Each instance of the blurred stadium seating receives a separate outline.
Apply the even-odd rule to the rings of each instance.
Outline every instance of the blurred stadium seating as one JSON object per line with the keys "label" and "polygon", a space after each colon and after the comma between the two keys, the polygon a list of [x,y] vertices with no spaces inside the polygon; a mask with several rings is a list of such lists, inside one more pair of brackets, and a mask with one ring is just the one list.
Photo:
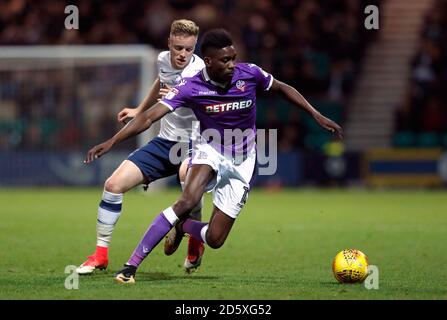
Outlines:
{"label": "blurred stadium seating", "polygon": [[421,32],[418,49],[412,61],[411,73],[408,80],[408,89],[400,104],[396,109],[395,120],[395,132],[393,141],[394,147],[439,147],[447,149],[447,100],[445,94],[447,90],[447,16],[447,3],[441,0],[437,0],[427,14]]}
{"label": "blurred stadium seating", "polygon": [[[365,7],[372,4],[380,7],[395,0],[330,0],[324,1],[222,0],[202,1],[198,0],[108,1],[106,6],[103,1],[9,0],[0,2],[0,46],[36,46],[123,45],[128,47],[146,45],[158,51],[164,50],[171,21],[177,18],[191,18],[201,26],[201,34],[212,27],[225,27],[233,33],[239,53],[239,60],[254,62],[273,74],[277,78],[294,86],[325,115],[345,126],[351,102],[368,50],[376,40],[379,31],[368,30],[364,27]],[[72,152],[84,153],[89,146],[113,134],[120,126],[115,120],[116,113],[121,107],[138,105],[143,89],[140,81],[141,65],[115,63],[101,66],[85,66],[68,72],[56,69],[31,73],[25,68],[0,68],[0,162],[10,162],[12,154],[20,156],[21,151],[33,154]],[[338,184],[362,178],[362,151],[350,152],[341,146],[337,155],[326,153],[334,142],[330,135],[322,131],[308,115],[296,110],[276,97],[262,94],[258,100],[258,128],[278,128],[279,172],[273,177],[260,177],[258,185],[300,185],[304,183]],[[446,51],[445,40],[446,6],[443,1],[436,1],[426,19],[421,35],[419,52],[415,52],[407,93],[400,106],[388,106],[391,113],[396,108],[394,133],[388,144],[398,147],[447,147],[445,99],[441,94],[445,85]],[[78,5],[80,15],[80,30],[64,30],[64,7],[69,4]],[[138,143],[134,140],[120,147],[123,154],[132,150]],[[326,160],[343,156],[343,165],[326,165]],[[102,183],[99,176],[87,184]],[[12,178],[1,183],[12,184]],[[53,181],[58,184],[67,182]]]}
{"label": "blurred stadium seating", "polygon": [[[228,28],[237,39],[242,60],[249,60],[262,66],[278,78],[300,89],[303,94],[319,105],[328,116],[335,116],[338,122],[343,120],[343,107],[350,92],[365,48],[371,39],[366,29],[362,28],[364,4],[371,1],[282,1],[279,6],[269,1],[108,1],[105,7],[101,1],[79,1],[80,27],[79,32],[61,28],[65,16],[61,13],[68,2],[52,0],[41,2],[17,0],[2,2],[0,24],[0,45],[16,45],[107,44],[149,44],[158,49],[165,49],[167,36],[171,20],[175,18],[188,17],[198,22],[203,32],[212,27],[222,26]],[[89,116],[82,122],[73,122],[62,131],[61,124],[68,122],[55,114],[62,113],[76,113],[79,108],[81,114],[87,104],[79,107],[75,101],[60,101],[54,99],[44,106],[44,99],[51,100],[52,83],[57,83],[60,75],[55,73],[45,75],[43,81],[26,80],[37,84],[31,89],[24,90],[17,81],[1,75],[3,94],[2,104],[18,104],[19,113],[14,117],[18,125],[2,124],[2,132],[14,133],[15,139],[2,139],[1,148],[57,148],[64,147],[65,142],[55,142],[57,138],[64,140],[63,136],[68,135],[66,145],[86,146],[85,140],[92,144],[91,134],[84,135]],[[328,135],[314,132],[316,127],[300,114],[294,116],[297,121],[310,129],[288,135],[290,106],[278,106],[277,99],[265,98],[259,102],[260,126],[271,127],[273,119],[263,116],[263,114],[272,115],[282,108],[278,117],[281,143],[284,148],[319,148],[328,139]],[[116,74],[118,79],[111,79],[106,74],[113,74],[113,70],[104,70],[102,79],[78,79],[81,91],[91,90],[83,95],[86,101],[91,98],[85,95],[107,96],[119,86],[123,90],[122,84],[131,85],[125,75]],[[101,138],[108,136],[117,128],[111,120],[117,108],[105,108],[101,113]],[[30,100],[36,101],[32,108],[20,107],[21,102]],[[115,100],[115,104],[137,103],[137,101]],[[27,76],[18,73],[14,78],[23,79]],[[40,137],[27,133],[41,131]],[[14,95],[18,89],[21,93],[18,100]],[[29,141],[28,136],[32,136],[39,141]],[[280,56],[277,52],[278,47],[282,47]]]}

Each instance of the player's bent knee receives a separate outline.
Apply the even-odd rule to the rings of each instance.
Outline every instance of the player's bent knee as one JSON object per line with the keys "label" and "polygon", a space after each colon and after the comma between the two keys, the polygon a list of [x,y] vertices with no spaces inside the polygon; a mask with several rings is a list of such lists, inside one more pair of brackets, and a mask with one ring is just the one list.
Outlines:
{"label": "player's bent knee", "polygon": [[210,236],[207,235],[206,240],[207,245],[213,249],[218,249],[223,246],[224,242],[225,244],[225,239],[221,239]]}
{"label": "player's bent knee", "polygon": [[212,248],[213,249],[218,249],[223,246],[224,242],[209,242],[207,241],[208,246]]}
{"label": "player's bent knee", "polygon": [[104,185],[104,189],[109,192],[118,194],[120,193],[124,193],[124,191],[122,187],[119,183],[117,183],[116,179],[109,177],[106,181]]}

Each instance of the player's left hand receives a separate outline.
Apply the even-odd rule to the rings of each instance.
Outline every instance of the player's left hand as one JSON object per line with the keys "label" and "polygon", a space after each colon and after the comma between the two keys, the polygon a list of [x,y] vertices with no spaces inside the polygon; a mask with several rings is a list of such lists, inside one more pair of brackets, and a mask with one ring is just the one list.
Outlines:
{"label": "player's left hand", "polygon": [[86,159],[83,162],[87,164],[94,161],[96,159],[109,152],[113,145],[113,141],[109,140],[105,142],[98,145],[97,145],[88,151]]}
{"label": "player's left hand", "polygon": [[333,133],[337,134],[337,136],[341,139],[343,139],[343,131],[341,127],[336,123],[320,114],[316,114],[315,116],[314,114],[314,118],[320,126]]}

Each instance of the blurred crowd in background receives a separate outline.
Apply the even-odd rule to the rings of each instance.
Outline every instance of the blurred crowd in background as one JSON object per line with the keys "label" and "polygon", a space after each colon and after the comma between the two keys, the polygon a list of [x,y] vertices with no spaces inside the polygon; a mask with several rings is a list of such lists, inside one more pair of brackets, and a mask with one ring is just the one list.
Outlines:
{"label": "blurred crowd in background", "polygon": [[[324,114],[343,124],[349,98],[366,48],[374,39],[375,33],[364,29],[364,6],[371,4],[379,5],[381,0],[327,0],[323,1],[305,0],[245,0],[160,0],[142,1],[136,0],[118,1],[2,0],[0,4],[0,45],[147,44],[165,51],[170,24],[174,19],[185,18],[194,20],[201,27],[201,34],[212,27],[225,27],[232,33],[239,53],[239,60],[256,63],[279,79],[295,87]],[[35,148],[48,149],[65,147],[83,149],[109,136],[120,127],[115,118],[116,112],[125,106],[138,104],[137,90],[138,70],[122,66],[114,66],[90,73],[86,68],[78,75],[73,76],[71,89],[76,91],[76,98],[67,100],[61,85],[66,80],[62,71],[55,70],[41,73],[23,71],[13,75],[0,72],[0,91],[3,109],[0,114],[0,149]],[[272,96],[265,95],[258,99],[258,127],[279,129],[279,148],[286,151],[303,148],[320,150],[331,136],[319,129],[309,117]],[[441,81],[446,76],[438,73],[437,62],[446,49],[442,28],[446,17],[434,11],[428,20],[421,51],[414,63],[414,85],[422,92],[416,98],[412,90],[408,102],[420,109],[424,94],[429,90],[442,90]],[[66,16],[64,9],[67,4],[78,5],[80,15],[79,30],[67,30],[63,27]],[[439,109],[440,96],[424,103],[435,112]],[[399,115],[399,126],[406,126],[405,115]],[[426,68],[429,72],[417,71]]]}
{"label": "blurred crowd in background", "polygon": [[412,62],[412,71],[410,76],[408,90],[401,103],[396,109],[394,145],[398,147],[432,147],[447,146],[447,111],[445,107],[447,103],[447,62],[447,1],[437,0],[425,19],[418,50]]}

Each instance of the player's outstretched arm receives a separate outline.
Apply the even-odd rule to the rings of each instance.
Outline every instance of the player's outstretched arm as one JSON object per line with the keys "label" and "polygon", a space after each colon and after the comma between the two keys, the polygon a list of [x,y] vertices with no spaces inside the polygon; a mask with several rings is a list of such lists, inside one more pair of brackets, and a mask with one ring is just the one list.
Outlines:
{"label": "player's outstretched arm", "polygon": [[133,108],[127,107],[123,108],[117,115],[117,119],[119,122],[126,123],[133,118],[135,118],[138,114],[143,112],[147,110],[151,106],[155,104],[161,93],[159,92],[160,88],[160,81],[158,77],[154,82],[149,91],[147,95],[139,105],[137,108]]}
{"label": "player's outstretched arm", "polygon": [[270,90],[278,93],[282,95],[285,99],[289,101],[293,104],[306,110],[315,120],[319,125],[327,130],[337,134],[337,135],[341,140],[343,137],[343,133],[342,129],[338,124],[324,116],[315,109],[296,89],[287,84],[277,80],[273,78],[273,82]]}
{"label": "player's outstretched arm", "polygon": [[93,161],[108,152],[112,147],[120,142],[136,135],[150,128],[152,124],[162,118],[166,114],[171,111],[165,105],[157,102],[154,106],[144,112],[139,114],[110,139],[94,147],[88,151],[86,159],[85,158],[84,163],[89,163]]}

